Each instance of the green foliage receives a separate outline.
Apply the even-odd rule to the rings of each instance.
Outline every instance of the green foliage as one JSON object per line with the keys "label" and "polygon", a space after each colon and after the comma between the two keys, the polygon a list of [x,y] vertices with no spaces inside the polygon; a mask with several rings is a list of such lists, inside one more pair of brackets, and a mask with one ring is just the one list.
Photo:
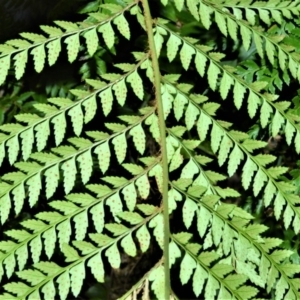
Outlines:
{"label": "green foliage", "polygon": [[[297,161],[300,151],[300,105],[298,88],[300,79],[299,31],[300,1],[206,0],[160,0],[155,1],[105,0],[88,2],[80,10],[82,21],[55,21],[53,25],[43,25],[34,33],[25,33],[0,45],[0,82],[4,92],[1,104],[0,149],[0,217],[2,229],[0,244],[0,263],[1,299],[107,299],[165,299],[166,294],[172,299],[300,299],[300,259],[298,254],[300,223],[299,171]],[[63,83],[49,80],[42,84],[39,92],[20,88],[32,71],[43,74],[55,67],[62,71],[66,60],[77,67],[76,81],[70,78]],[[148,1],[154,19],[147,13]]]}

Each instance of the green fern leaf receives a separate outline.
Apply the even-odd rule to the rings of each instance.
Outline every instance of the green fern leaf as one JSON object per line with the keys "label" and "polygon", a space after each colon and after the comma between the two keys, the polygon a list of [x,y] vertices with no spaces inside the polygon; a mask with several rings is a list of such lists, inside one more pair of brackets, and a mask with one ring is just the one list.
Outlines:
{"label": "green fern leaf", "polygon": [[89,259],[89,261],[87,265],[90,267],[93,274],[95,278],[98,282],[104,282],[104,276],[105,274],[104,269],[103,262],[100,255],[98,254]]}
{"label": "green fern leaf", "polygon": [[15,258],[12,254],[11,256],[8,256],[3,262],[4,266],[6,270],[6,275],[7,273],[8,278],[10,278],[15,268],[16,264]]}
{"label": "green fern leaf", "polygon": [[43,70],[45,62],[46,55],[45,51],[44,44],[43,44],[39,46],[34,48],[30,53],[33,55],[35,64],[35,68],[36,72],[40,73]]}
{"label": "green fern leaf", "polygon": [[85,185],[88,182],[91,176],[93,168],[93,164],[91,152],[89,151],[87,151],[77,157],[77,161],[79,162],[80,166],[82,181]]}
{"label": "green fern leaf", "polygon": [[196,269],[193,276],[193,290],[196,296],[198,297],[202,291],[204,284],[205,281],[208,277],[208,275],[206,271],[201,265],[197,264]]}
{"label": "green fern leaf", "polygon": [[79,33],[72,35],[66,38],[64,41],[67,45],[68,55],[68,59],[71,64],[77,57],[79,49],[80,44],[79,41]]}
{"label": "green fern leaf", "polygon": [[221,141],[222,138],[224,134],[220,127],[214,123],[212,128],[211,135],[211,147],[214,153],[216,153],[218,151]]}
{"label": "green fern leaf", "polygon": [[154,292],[158,300],[159,299],[163,299],[164,297],[164,290],[165,278],[163,268],[164,267],[160,266],[153,269],[148,278],[152,282],[151,287],[151,288]]}
{"label": "green fern leaf", "polygon": [[71,158],[62,164],[62,167],[61,167],[64,172],[64,183],[65,193],[67,194],[71,191],[74,186],[76,177],[77,170],[76,169],[76,165],[75,158]]}
{"label": "green fern leaf", "polygon": [[40,28],[52,37],[60,36],[63,33],[60,28],[52,26],[41,25]]}
{"label": "green fern leaf", "polygon": [[211,19],[210,18],[211,12],[212,14],[212,9],[208,6],[206,5],[202,2],[200,2],[200,6],[199,11],[200,19],[204,27],[208,30],[210,27],[212,23]]}
{"label": "green fern leaf", "polygon": [[121,224],[114,223],[112,224],[107,224],[106,223],[105,228],[114,234],[114,236],[117,236],[122,235],[122,234],[127,232],[128,230],[129,229],[125,226]]}
{"label": "green fern leaf", "polygon": [[28,59],[28,54],[27,50],[17,53],[14,57],[15,63],[15,75],[16,79],[20,79],[23,75],[25,71],[26,64]]}
{"label": "green fern leaf", "polygon": [[127,81],[130,83],[133,90],[136,96],[141,100],[143,100],[144,94],[144,92],[143,83],[141,78],[137,72],[133,72],[127,77]]}
{"label": "green fern leaf", "polygon": [[26,264],[28,257],[28,252],[27,245],[23,245],[23,246],[17,249],[15,253],[16,254],[19,268],[19,270],[23,270]]}
{"label": "green fern leaf", "polygon": [[77,297],[81,289],[85,276],[85,272],[84,263],[80,263],[70,269],[71,288],[72,292],[75,297]]}
{"label": "green fern leaf", "polygon": [[123,167],[129,172],[133,175],[138,175],[144,171],[144,170],[141,166],[134,164],[122,164]]}
{"label": "green fern leaf", "polygon": [[295,129],[289,121],[287,121],[285,127],[285,134],[286,140],[288,145],[291,145],[292,141],[292,139],[296,130]]}
{"label": "green fern leaf", "polygon": [[110,49],[114,46],[115,38],[115,34],[110,22],[107,23],[99,27],[98,30],[101,34],[102,33],[103,38],[107,47]]}
{"label": "green fern leaf", "polygon": [[227,98],[229,91],[231,87],[234,83],[234,82],[231,76],[230,76],[225,72],[222,77],[220,84],[220,93],[223,100],[225,100]]}
{"label": "green fern leaf", "polygon": [[38,284],[45,279],[45,275],[41,272],[36,270],[24,270],[16,273],[21,278],[25,280],[31,284],[34,285]]}
{"label": "green fern leaf", "polygon": [[223,35],[227,36],[227,29],[226,22],[224,16],[216,11],[215,12],[215,21],[217,24],[220,30],[223,34]]}
{"label": "green fern leaf", "polygon": [[276,189],[274,185],[270,179],[265,189],[264,194],[264,202],[266,206],[269,206],[276,192]]}
{"label": "green fern leaf", "polygon": [[212,229],[213,241],[216,246],[220,243],[222,235],[224,224],[222,220],[218,217],[215,215],[214,214],[212,221]]}
{"label": "green fern leaf", "polygon": [[200,116],[197,123],[197,130],[199,137],[201,140],[205,140],[208,132],[209,126],[212,122],[210,118],[204,113],[202,112],[200,115]]}
{"label": "green fern leaf", "polygon": [[49,42],[46,46],[48,49],[48,60],[49,66],[50,66],[54,65],[57,60],[58,57],[60,52],[61,52],[61,43],[60,39],[56,39],[54,40]]}
{"label": "green fern leaf", "polygon": [[56,281],[58,284],[59,296],[60,294],[61,299],[67,299],[67,296],[69,292],[70,284],[71,286],[69,274],[68,272],[65,272],[59,276]]}
{"label": "green fern leaf", "polygon": [[110,264],[113,268],[119,268],[121,261],[120,254],[116,244],[113,244],[111,247],[106,250],[105,254],[107,257]]}
{"label": "green fern leaf", "polygon": [[77,105],[70,109],[68,114],[70,115],[72,121],[74,132],[77,136],[80,136],[83,126],[83,113],[80,105]]}
{"label": "green fern leaf", "polygon": [[267,181],[267,178],[264,172],[260,169],[259,168],[254,179],[254,183],[253,187],[254,195],[257,196],[263,186],[265,181]]}
{"label": "green fern leaf", "polygon": [[213,299],[215,296],[216,292],[219,287],[219,284],[217,280],[209,274],[206,286],[205,293],[205,298],[208,299]]}
{"label": "green fern leaf", "polygon": [[199,111],[196,106],[191,103],[190,102],[186,110],[185,117],[186,126],[189,131],[194,125],[196,120],[196,119],[199,114]]}
{"label": "green fern leaf", "polygon": [[111,88],[108,88],[100,93],[101,102],[104,114],[106,116],[111,112],[113,100],[113,97]]}
{"label": "green fern leaf", "polygon": [[245,26],[241,26],[240,31],[240,33],[242,37],[243,45],[246,51],[248,51],[250,47],[251,41],[252,32]]}
{"label": "green fern leaf", "polygon": [[128,185],[122,190],[123,195],[124,193],[124,198],[128,209],[132,212],[136,204],[137,195],[136,190],[133,183],[132,183]]}
{"label": "green fern leaf", "polygon": [[54,117],[51,121],[54,125],[55,139],[56,146],[59,146],[63,139],[64,138],[67,125],[64,113],[61,113]]}
{"label": "green fern leaf", "polygon": [[12,191],[12,193],[14,196],[14,203],[15,213],[18,214],[19,214],[24,204],[25,194],[24,185],[25,184],[21,183]]}
{"label": "green fern leaf", "polygon": [[20,136],[22,140],[22,151],[23,159],[26,160],[28,159],[31,153],[33,145],[34,139],[33,127],[21,133]]}
{"label": "green fern leaf", "polygon": [[199,171],[198,167],[191,158],[187,164],[186,164],[182,170],[181,175],[180,177],[183,178],[192,179],[194,175],[198,173]]}
{"label": "green fern leaf", "polygon": [[272,135],[275,136],[277,135],[280,129],[284,122],[284,119],[280,113],[276,110],[272,123]]}
{"label": "green fern leaf", "polygon": [[34,104],[34,107],[38,110],[43,113],[47,116],[51,115],[56,112],[57,112],[57,108],[55,106],[47,104],[41,103],[36,103],[38,104]]}
{"label": "green fern leaf", "polygon": [[146,136],[143,129],[141,125],[136,125],[138,126],[133,127],[130,131],[131,136],[133,137],[133,141],[137,150],[138,150],[140,154],[144,154],[146,142]]}
{"label": "green fern leaf", "polygon": [[208,77],[208,81],[210,86],[212,90],[214,90],[216,89],[218,76],[220,74],[220,70],[215,64],[211,62],[208,69],[207,73]]}
{"label": "green fern leaf", "polygon": [[127,143],[126,139],[125,134],[121,134],[112,140],[112,141],[119,164],[121,164],[124,160],[126,155]]}
{"label": "green fern leaf", "polygon": [[1,58],[0,59],[0,67],[1,65],[0,72],[0,85],[2,85],[4,83],[8,73],[10,66],[10,55],[9,57],[8,55]]}
{"label": "green fern leaf", "polygon": [[65,258],[66,262],[71,262],[77,260],[78,257],[79,259],[79,255],[77,250],[73,247],[69,245],[65,244],[64,243],[62,249],[64,256],[65,254]]}
{"label": "green fern leaf", "polygon": [[132,238],[131,234],[129,234],[124,238],[123,238],[121,242],[121,246],[122,246],[126,254],[128,254],[130,256],[136,256],[137,250],[134,242]]}
{"label": "green fern leaf", "polygon": [[107,204],[110,208],[110,210],[116,220],[118,220],[117,214],[118,215],[121,211],[122,213],[123,207],[120,197],[118,193],[115,193],[106,200],[106,206]]}
{"label": "green fern leaf", "polygon": [[51,258],[53,254],[55,249],[56,239],[56,233],[55,228],[50,228],[49,230],[45,231],[45,233],[43,235],[45,247],[45,251],[48,258],[48,259],[52,259]]}
{"label": "green fern leaf", "polygon": [[69,32],[78,30],[78,26],[74,23],[65,21],[55,21],[54,23],[66,30],[66,32]]}
{"label": "green fern leaf", "polygon": [[163,229],[164,227],[163,218],[162,214],[158,214],[154,218],[153,217],[149,223],[149,227],[152,228],[154,228],[153,233],[157,242],[161,249],[163,248],[164,233]]}
{"label": "green fern leaf", "polygon": [[220,142],[220,147],[218,157],[218,162],[220,166],[222,166],[226,160],[230,151],[230,150],[233,146],[232,140],[228,138],[226,134],[222,139],[221,144]]}
{"label": "green fern leaf", "polygon": [[[104,181],[109,183],[115,187],[119,187],[127,183],[127,179],[123,177],[107,176],[101,179],[104,180]],[[105,193],[107,193],[107,191],[105,188]]]}
{"label": "green fern leaf", "polygon": [[135,182],[136,186],[137,186],[138,190],[139,193],[142,198],[143,199],[147,199],[149,195],[150,191],[150,186],[148,178],[146,175],[142,175],[142,176],[138,178]]}
{"label": "green fern leaf", "polygon": [[229,176],[233,176],[233,175],[236,171],[241,162],[244,158],[244,154],[243,153],[237,145],[235,145],[235,146],[229,157],[228,168],[228,172]]}
{"label": "green fern leaf", "polygon": [[279,218],[282,212],[283,208],[283,207],[286,203],[283,197],[280,193],[278,193],[274,201],[274,212],[276,219],[280,219]]}
{"label": "green fern leaf", "polygon": [[59,175],[59,169],[57,165],[53,165],[55,166],[51,167],[45,171],[44,175],[46,176],[46,196],[48,200],[53,195],[56,190],[60,176]]}
{"label": "green fern leaf", "polygon": [[262,148],[267,146],[267,143],[262,141],[246,139],[242,144],[250,153],[254,151],[253,150]]}
{"label": "green fern leaf", "polygon": [[187,198],[183,206],[183,211],[182,216],[183,214],[183,221],[187,229],[191,226],[195,213],[196,212],[198,207],[197,206],[193,201],[188,198]]}
{"label": "green fern leaf", "polygon": [[192,56],[193,56],[195,52],[194,48],[190,46],[186,43],[184,43],[181,49],[180,54],[180,58],[184,69],[187,70],[188,70],[189,66],[191,62]]}
{"label": "green fern leaf", "polygon": [[60,246],[61,250],[64,244],[68,244],[70,239],[71,233],[71,228],[70,221],[68,220],[65,221],[60,223],[57,227],[59,240],[59,241]]}
{"label": "green fern leaf", "polygon": [[7,194],[0,198],[1,202],[0,207],[1,208],[0,210],[1,222],[3,225],[8,218],[11,208],[11,202],[12,202],[10,197],[9,194]]}
{"label": "green fern leaf", "polygon": [[166,120],[169,114],[170,114],[172,107],[172,103],[174,99],[170,93],[166,90],[165,90],[162,96],[163,105],[164,113],[164,117]]}
{"label": "green fern leaf", "polygon": [[261,109],[260,119],[262,127],[265,128],[269,121],[270,115],[271,115],[273,111],[271,106],[266,102],[268,101],[264,101]]}
{"label": "green fern leaf", "polygon": [[[29,286],[23,283],[19,282],[17,283],[11,283],[7,284],[4,286],[5,290],[6,290],[15,294],[18,296],[22,296],[26,293],[29,288]],[[12,296],[10,295],[9,295],[10,297]]]}
{"label": "green fern leaf", "polygon": [[40,190],[42,189],[40,174],[38,174],[28,179],[27,182],[26,182],[29,187],[29,201],[30,207],[33,207],[37,202],[40,194]]}
{"label": "green fern leaf", "polygon": [[205,72],[205,68],[207,60],[207,58],[203,55],[199,53],[201,52],[197,52],[195,58],[195,62],[196,68],[199,74],[199,75],[203,77]]}
{"label": "green fern leaf", "polygon": [[[22,39],[12,39],[14,40],[10,40],[5,43],[8,45],[10,45],[21,49],[22,48],[26,48],[32,45],[31,44],[31,43],[26,40]],[[8,50],[14,50],[14,48],[7,49],[7,47],[5,47],[7,51]]]}
{"label": "green fern leaf", "polygon": [[97,147],[96,147],[94,151],[98,156],[100,170],[101,170],[104,175],[106,171],[107,171],[110,163],[110,159],[111,155],[109,147],[108,142],[106,142],[101,144]]}
{"label": "green fern leaf", "polygon": [[115,18],[113,22],[117,25],[117,27],[120,32],[126,39],[130,40],[130,30],[129,25],[126,19],[123,14],[122,14]]}
{"label": "green fern leaf", "polygon": [[76,236],[76,240],[78,240],[80,241],[84,239],[87,231],[88,223],[88,218],[87,213],[88,212],[84,211],[75,216],[73,219],[74,223],[75,221]]}
{"label": "green fern leaf", "polygon": [[253,118],[255,115],[259,105],[261,104],[261,100],[260,99],[256,94],[251,91],[250,91],[248,99],[248,112],[250,117]]}
{"label": "green fern leaf", "polygon": [[178,148],[175,152],[173,156],[172,157],[170,164],[169,169],[170,172],[177,169],[178,168],[182,165],[183,161],[183,157],[181,153],[179,152],[181,152],[181,148]]}
{"label": "green fern leaf", "polygon": [[86,38],[87,48],[88,52],[91,57],[93,56],[97,49],[98,45],[98,40],[99,42],[98,36],[96,30],[96,28],[92,28],[94,29],[85,32],[84,34],[85,40]]}
{"label": "green fern leaf", "polygon": [[273,65],[274,63],[275,48],[274,45],[268,40],[266,40],[266,53],[269,60]]}
{"label": "green fern leaf", "polygon": [[184,111],[184,107],[187,102],[186,98],[180,93],[177,93],[173,103],[174,109],[173,107],[175,116],[178,122],[180,120],[182,116]]}
{"label": "green fern leaf", "polygon": [[242,180],[242,184],[245,189],[248,189],[253,175],[254,175],[254,173],[257,169],[257,167],[250,158],[248,158],[245,165],[244,164]]}
{"label": "green fern leaf", "polygon": [[47,120],[43,122],[38,124],[35,128],[36,134],[37,144],[37,148],[39,152],[43,150],[46,146],[48,138],[50,134],[50,132],[49,121]]}
{"label": "green fern leaf", "polygon": [[150,245],[150,241],[151,237],[149,232],[146,226],[147,225],[144,225],[138,229],[136,233],[136,236],[138,240],[140,249],[143,253],[147,251]]}
{"label": "green fern leaf", "polygon": [[103,202],[100,203],[96,205],[91,208],[90,212],[92,215],[93,222],[97,232],[100,233],[103,231],[104,225],[104,211]]}
{"label": "green fern leaf", "polygon": [[188,282],[192,275],[193,271],[196,267],[196,263],[194,259],[187,253],[186,253],[181,263],[180,270],[180,279],[182,284],[186,284]]}
{"label": "green fern leaf", "polygon": [[41,238],[42,237],[38,236],[32,240],[29,245],[30,245],[31,255],[32,253],[32,259],[34,263],[35,263],[39,262],[41,253],[42,251],[42,245]]}
{"label": "green fern leaf", "polygon": [[176,36],[177,35],[171,34],[166,45],[167,47],[167,56],[169,60],[169,62],[172,62],[176,56],[180,45],[181,45],[181,39]]}
{"label": "green fern leaf", "polygon": [[116,98],[117,98],[118,103],[122,106],[124,105],[127,97],[127,88],[125,82],[125,80],[121,80],[114,84],[112,89],[114,90]]}

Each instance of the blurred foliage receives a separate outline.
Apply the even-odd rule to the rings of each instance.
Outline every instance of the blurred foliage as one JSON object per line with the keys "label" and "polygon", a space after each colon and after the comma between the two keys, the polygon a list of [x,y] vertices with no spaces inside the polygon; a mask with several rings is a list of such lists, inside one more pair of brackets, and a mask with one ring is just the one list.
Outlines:
{"label": "blurred foliage", "polygon": [[[99,46],[95,54],[91,58],[85,49],[81,49],[79,57],[72,65],[63,56],[54,67],[46,67],[41,75],[36,73],[33,69],[26,70],[26,76],[20,81],[15,80],[12,74],[4,85],[0,87],[0,124],[10,122],[18,112],[33,112],[33,103],[44,103],[48,97],[64,97],[75,99],[69,90],[76,88],[86,88],[84,80],[88,78],[95,78],[112,70],[107,70],[107,62],[122,62],[122,54],[118,57],[114,57],[114,49],[108,50]],[[247,52],[242,45],[242,41],[233,42],[221,36],[215,23],[209,31],[198,22],[192,20],[189,13],[185,10],[178,12],[172,3],[164,7],[158,0],[153,0],[152,13],[154,17],[158,14],[174,22],[170,28],[184,37],[201,37],[201,41],[209,48],[226,54],[226,61],[222,61],[223,64],[237,67],[237,72],[248,84],[257,81],[268,81],[266,88],[270,93],[280,93],[281,97],[292,98],[294,106],[293,112],[300,117],[300,90],[294,89],[297,84],[287,71],[283,71],[278,68],[279,63],[276,57],[273,67],[267,59],[260,59],[255,51],[254,43]],[[73,21],[79,21],[87,17],[83,14],[99,10],[100,0],[91,2],[86,0],[44,0],[40,1],[28,0],[12,0],[8,1],[0,0],[0,18],[1,22],[0,41],[15,38],[20,31],[31,31],[40,24],[49,24],[54,20],[61,19]],[[226,102],[219,111],[217,117],[238,124],[240,131],[246,130],[251,138],[268,141],[268,145],[263,153],[272,153],[278,157],[277,165],[289,165],[291,171],[288,176],[281,178],[285,181],[292,182],[297,186],[297,193],[300,193],[300,163],[299,156],[287,148],[282,137],[272,137],[270,122],[266,129],[262,129],[258,119],[251,120],[246,113],[241,110],[238,115],[236,109],[231,102]],[[268,225],[272,235],[284,239],[283,248],[296,251],[292,258],[296,264],[300,263],[299,249],[300,237],[291,230],[285,228],[275,220],[272,208],[263,206],[263,199],[254,199],[251,192],[240,189],[241,197],[237,200],[238,204],[255,217],[255,222]],[[162,49],[160,60],[161,72],[182,74],[182,82],[193,84],[195,93],[201,93],[208,96],[211,92],[204,77],[200,82],[193,74],[194,70],[185,71],[180,62],[170,64],[167,58],[166,49]],[[300,30],[295,28],[293,22],[287,22],[281,26],[275,25],[269,30],[269,34],[287,34],[285,41],[296,48],[300,54],[300,45],[299,40]],[[85,297],[89,299],[104,299],[107,295],[107,285],[97,283],[86,287]],[[240,183],[241,169],[238,174],[227,180],[223,185],[236,188]],[[201,143],[199,149],[212,156],[213,154],[209,143]],[[136,35],[136,42],[143,52],[147,46],[145,41],[138,38],[139,32],[132,33]],[[124,44],[124,55],[129,48],[130,44]],[[116,0],[106,0],[105,3],[123,2]],[[226,173],[225,168],[219,168],[216,163],[215,168]],[[130,107],[124,107],[124,111],[133,109]],[[89,16],[88,21],[93,22],[93,18]],[[220,96],[217,100],[222,101]]]}

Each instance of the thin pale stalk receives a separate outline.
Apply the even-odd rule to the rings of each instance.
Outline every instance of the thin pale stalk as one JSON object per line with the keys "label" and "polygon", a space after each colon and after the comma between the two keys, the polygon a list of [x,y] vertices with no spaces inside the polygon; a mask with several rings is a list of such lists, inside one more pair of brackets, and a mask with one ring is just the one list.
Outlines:
{"label": "thin pale stalk", "polygon": [[148,0],[141,0],[143,6],[146,28],[148,37],[149,47],[152,63],[154,78],[154,84],[155,92],[158,114],[160,131],[161,143],[162,166],[163,170],[163,190],[162,194],[164,210],[163,209],[164,223],[164,262],[165,284],[165,300],[170,299],[170,280],[169,257],[169,240],[170,238],[168,204],[168,165],[166,145],[166,127],[164,117],[163,106],[161,94],[161,77],[157,55],[155,45],[153,31],[153,20],[151,16]]}

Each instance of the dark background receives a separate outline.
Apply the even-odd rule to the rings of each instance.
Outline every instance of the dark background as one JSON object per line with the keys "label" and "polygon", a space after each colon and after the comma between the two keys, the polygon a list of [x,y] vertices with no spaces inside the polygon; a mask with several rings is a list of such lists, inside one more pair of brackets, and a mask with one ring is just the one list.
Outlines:
{"label": "dark background", "polygon": [[78,11],[78,9],[86,3],[86,0],[7,0],[0,0],[0,44],[13,37],[17,38],[18,33],[23,32],[36,30],[37,26],[41,24],[51,24],[53,20],[71,20],[74,16],[74,12]]}

